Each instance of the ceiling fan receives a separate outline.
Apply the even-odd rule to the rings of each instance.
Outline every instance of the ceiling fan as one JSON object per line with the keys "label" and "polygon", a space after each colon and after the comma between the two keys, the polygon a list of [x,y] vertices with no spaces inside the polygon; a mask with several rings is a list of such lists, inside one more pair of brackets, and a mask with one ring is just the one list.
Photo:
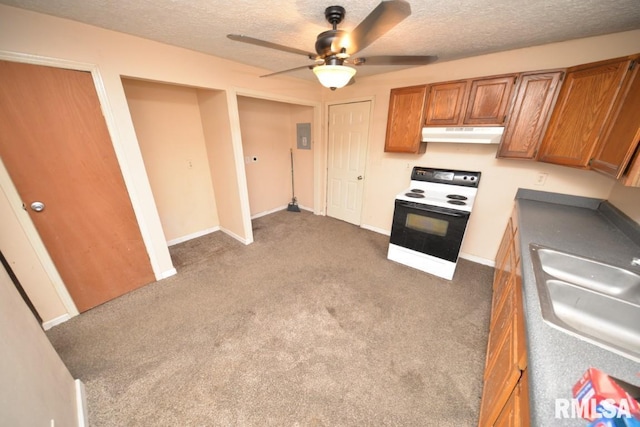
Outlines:
{"label": "ceiling fan", "polygon": [[272,73],[260,77],[266,77],[299,70],[307,68],[312,69],[322,85],[333,90],[354,82],[355,68],[349,67],[343,64],[352,64],[356,66],[369,65],[407,65],[411,66],[426,65],[437,60],[437,56],[397,56],[389,55],[351,58],[356,53],[364,49],[411,14],[410,4],[404,0],[390,0],[381,2],[351,33],[336,28],[344,18],[346,12],[342,6],[331,6],[325,9],[325,17],[333,28],[318,34],[315,46],[315,53],[258,39],[244,35],[228,34],[227,37],[232,40],[251,44],[305,56],[309,59],[316,61],[313,65],[306,65]]}

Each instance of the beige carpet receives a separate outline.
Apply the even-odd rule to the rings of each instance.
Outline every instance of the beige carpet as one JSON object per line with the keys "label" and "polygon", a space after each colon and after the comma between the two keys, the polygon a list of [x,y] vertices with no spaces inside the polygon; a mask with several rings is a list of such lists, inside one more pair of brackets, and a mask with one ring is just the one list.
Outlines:
{"label": "beige carpet", "polygon": [[388,237],[328,217],[282,211],[254,220],[255,244],[244,246],[220,231],[170,248],[178,274],[98,307],[46,332],[74,376],[86,384],[90,426],[471,426],[477,424],[490,308],[492,268],[461,260],[452,283],[387,260]]}

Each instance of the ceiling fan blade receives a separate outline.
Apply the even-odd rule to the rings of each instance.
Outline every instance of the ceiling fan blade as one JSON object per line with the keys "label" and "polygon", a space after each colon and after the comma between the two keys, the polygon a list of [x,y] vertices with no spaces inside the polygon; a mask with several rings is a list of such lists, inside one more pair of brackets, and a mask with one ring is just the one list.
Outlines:
{"label": "ceiling fan blade", "polygon": [[364,49],[399,23],[411,14],[411,8],[409,3],[404,0],[391,0],[387,1],[383,1],[355,28],[345,40],[338,40],[339,46],[333,46],[333,51],[338,52],[343,46],[350,55]]}
{"label": "ceiling fan blade", "polygon": [[251,37],[242,35],[232,34],[228,34],[227,37],[232,40],[264,47],[301,55],[305,56],[311,59],[315,59],[317,55],[313,53],[290,47],[270,42],[265,41]]}
{"label": "ceiling fan blade", "polygon": [[407,65],[412,66],[427,65],[437,61],[438,57],[436,56],[394,56],[390,55],[375,56],[360,58],[353,58],[352,63],[357,66],[364,65]]}
{"label": "ceiling fan blade", "polygon": [[268,77],[276,75],[295,71],[305,69],[312,69],[316,66],[314,65],[304,65],[306,66],[302,66],[289,69],[271,73],[269,74],[259,76],[262,77]]}

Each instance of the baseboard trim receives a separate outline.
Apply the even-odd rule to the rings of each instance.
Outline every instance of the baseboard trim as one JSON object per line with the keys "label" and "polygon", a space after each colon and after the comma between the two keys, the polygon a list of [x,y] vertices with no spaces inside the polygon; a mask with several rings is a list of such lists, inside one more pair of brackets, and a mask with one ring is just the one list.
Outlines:
{"label": "baseboard trim", "polygon": [[167,278],[177,274],[177,272],[176,268],[172,268],[170,269],[165,271],[160,274],[160,278],[158,280],[166,279]]}
{"label": "baseboard trim", "polygon": [[390,230],[387,230],[380,228],[364,224],[363,223],[360,227],[364,229],[368,230],[381,234],[388,236],[390,236]]}
{"label": "baseboard trim", "polygon": [[76,402],[76,409],[77,413],[78,427],[89,427],[88,418],[88,411],[86,397],[85,387],[83,383],[78,379],[75,380]]}
{"label": "baseboard trim", "polygon": [[221,231],[226,234],[242,243],[246,245],[247,245],[253,242],[251,242],[246,239],[227,229],[221,227],[220,230]]}
{"label": "baseboard trim", "polygon": [[208,228],[197,232],[191,233],[187,235],[167,241],[167,246],[172,246],[183,242],[209,234],[216,231],[220,230],[220,226],[215,226],[217,227]]}
{"label": "baseboard trim", "polygon": [[491,267],[495,267],[495,261],[464,253],[460,253],[459,257],[479,264],[486,265]]}
{"label": "baseboard trim", "polygon": [[286,205],[284,206],[280,206],[276,208],[258,213],[251,216],[251,220],[256,219],[273,213],[286,209],[287,206]]}
{"label": "baseboard trim", "polygon": [[[286,210],[288,206],[288,204],[286,205],[280,206],[270,210],[257,213],[251,216],[251,220],[255,219],[274,213],[284,210]],[[302,205],[298,205],[298,207],[302,210],[308,211],[312,213],[314,213],[313,209],[310,208]]]}
{"label": "baseboard trim", "polygon": [[42,323],[42,326],[45,331],[50,329],[53,327],[63,323],[71,319],[72,315],[71,317],[69,314],[64,314],[53,319],[46,321]]}

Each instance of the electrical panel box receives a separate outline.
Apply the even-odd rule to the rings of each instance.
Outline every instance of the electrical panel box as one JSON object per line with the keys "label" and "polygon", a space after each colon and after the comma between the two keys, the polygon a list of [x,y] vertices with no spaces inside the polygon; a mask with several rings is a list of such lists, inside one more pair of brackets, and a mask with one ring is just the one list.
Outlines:
{"label": "electrical panel box", "polygon": [[311,149],[311,123],[296,123],[297,131],[297,149]]}

